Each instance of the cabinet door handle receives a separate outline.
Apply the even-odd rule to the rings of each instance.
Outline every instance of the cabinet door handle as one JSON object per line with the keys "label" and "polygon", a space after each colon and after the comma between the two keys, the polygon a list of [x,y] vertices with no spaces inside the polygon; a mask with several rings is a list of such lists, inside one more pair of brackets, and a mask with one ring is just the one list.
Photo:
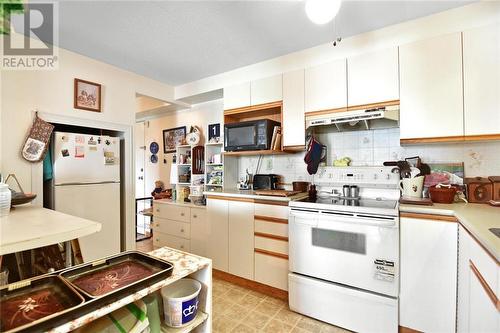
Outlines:
{"label": "cabinet door handle", "polygon": [[500,311],[500,302],[494,292],[487,283],[486,281],[474,264],[470,259],[469,261],[469,265],[472,271],[478,280],[480,284],[481,285],[488,296],[497,310]]}
{"label": "cabinet door handle", "polygon": [[184,245],[181,245],[180,248],[183,249],[184,249]]}
{"label": "cabinet door handle", "polygon": [[160,209],[156,209],[156,212],[160,212]]}
{"label": "cabinet door handle", "polygon": [[183,233],[184,233],[184,229],[179,230]]}

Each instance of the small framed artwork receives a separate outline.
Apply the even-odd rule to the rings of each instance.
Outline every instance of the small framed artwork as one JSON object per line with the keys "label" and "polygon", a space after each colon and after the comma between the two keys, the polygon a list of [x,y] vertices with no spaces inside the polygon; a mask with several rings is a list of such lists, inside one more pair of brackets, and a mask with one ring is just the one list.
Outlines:
{"label": "small framed artwork", "polygon": [[176,146],[184,144],[186,136],[186,126],[182,126],[182,127],[173,128],[171,129],[163,130],[163,139],[164,153],[170,153],[175,152],[176,148]]}
{"label": "small framed artwork", "polygon": [[101,84],[96,83],[75,78],[74,81],[74,108],[79,109],[96,112],[101,112]]}
{"label": "small framed artwork", "polygon": [[216,124],[214,124],[208,125],[208,135],[209,143],[218,143],[220,140],[220,123]]}

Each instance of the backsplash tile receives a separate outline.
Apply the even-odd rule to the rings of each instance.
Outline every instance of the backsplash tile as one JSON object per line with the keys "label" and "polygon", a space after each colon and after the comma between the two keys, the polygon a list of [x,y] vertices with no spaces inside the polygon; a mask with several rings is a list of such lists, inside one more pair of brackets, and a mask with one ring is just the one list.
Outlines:
{"label": "backsplash tile", "polygon": [[[391,129],[321,134],[317,135],[318,140],[328,147],[327,164],[332,165],[334,160],[345,156],[350,157],[354,166],[377,166],[386,161],[403,159],[407,157],[420,156],[425,163],[433,163],[464,162],[466,177],[500,175],[500,142],[485,142],[445,144],[435,144],[400,146],[399,141],[399,128]],[[308,174],[303,160],[305,153],[300,153],[289,155],[263,156],[259,173],[273,173],[283,176],[284,183],[290,183],[295,180],[313,181],[313,177]],[[246,168],[254,175],[259,157],[239,157],[238,164],[238,170],[240,178],[244,177]]]}

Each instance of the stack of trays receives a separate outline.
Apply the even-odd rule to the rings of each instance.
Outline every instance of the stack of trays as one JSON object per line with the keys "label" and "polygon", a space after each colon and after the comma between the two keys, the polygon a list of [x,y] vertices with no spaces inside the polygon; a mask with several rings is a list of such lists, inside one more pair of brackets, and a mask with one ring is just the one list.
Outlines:
{"label": "stack of trays", "polygon": [[93,262],[75,266],[53,274],[25,280],[11,284],[0,289],[0,332],[31,332],[44,331],[79,317],[104,305],[109,304],[129,294],[147,287],[170,276],[173,270],[173,264],[137,251],[128,251]]}

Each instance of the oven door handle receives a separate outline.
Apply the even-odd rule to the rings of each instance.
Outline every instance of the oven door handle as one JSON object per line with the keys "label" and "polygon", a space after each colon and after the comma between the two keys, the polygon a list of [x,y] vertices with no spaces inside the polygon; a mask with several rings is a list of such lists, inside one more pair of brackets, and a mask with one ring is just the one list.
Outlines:
{"label": "oven door handle", "polygon": [[297,213],[293,213],[291,217],[291,221],[290,222],[291,224],[302,225],[313,227],[317,227],[318,223],[317,219],[313,217],[310,215]]}

